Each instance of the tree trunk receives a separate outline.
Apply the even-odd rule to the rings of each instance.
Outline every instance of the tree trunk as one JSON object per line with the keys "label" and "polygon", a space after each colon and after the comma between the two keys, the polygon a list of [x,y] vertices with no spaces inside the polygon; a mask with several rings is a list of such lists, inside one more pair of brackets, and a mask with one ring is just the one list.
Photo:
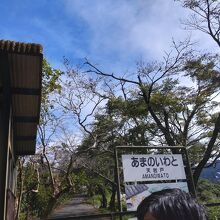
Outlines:
{"label": "tree trunk", "polygon": [[20,191],[19,189],[19,194],[18,198],[17,202],[18,200],[17,206],[15,220],[19,220],[20,211],[22,199],[23,193],[23,189],[22,191],[23,187],[23,182],[22,180]]}
{"label": "tree trunk", "polygon": [[21,161],[19,161],[19,177],[20,183],[19,194],[17,200],[17,206],[15,220],[19,220],[19,217],[21,205],[23,193],[23,186],[24,182],[23,175],[23,165]]}
{"label": "tree trunk", "polygon": [[110,210],[115,211],[115,198],[117,190],[114,184],[112,184],[112,190],[111,197],[109,205]]}
{"label": "tree trunk", "polygon": [[44,218],[49,217],[47,216],[51,213],[57,202],[57,199],[55,197],[51,197],[51,198],[48,203],[47,206],[46,210],[45,211],[44,216],[41,217],[46,217]]}
{"label": "tree trunk", "polygon": [[212,136],[209,142],[206,150],[204,154],[203,158],[198,165],[195,170],[193,175],[195,187],[196,187],[199,179],[200,173],[201,175],[202,170],[205,166],[210,158],[214,145],[220,131],[220,112],[216,121]]}
{"label": "tree trunk", "polygon": [[98,191],[101,195],[102,197],[101,201],[101,205],[100,208],[107,208],[107,200],[105,192],[105,190],[102,186],[98,186]]}

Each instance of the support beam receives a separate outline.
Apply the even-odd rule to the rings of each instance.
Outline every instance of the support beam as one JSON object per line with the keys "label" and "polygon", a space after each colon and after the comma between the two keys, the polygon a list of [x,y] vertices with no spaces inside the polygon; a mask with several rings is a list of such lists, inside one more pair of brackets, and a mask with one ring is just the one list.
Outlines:
{"label": "support beam", "polygon": [[7,206],[6,199],[7,195],[6,191],[7,185],[7,173],[8,153],[9,149],[8,148],[8,138],[9,132],[10,114],[11,97],[10,88],[10,77],[9,68],[8,57],[6,53],[1,52],[0,55],[0,82],[1,80],[3,86],[2,89],[2,103],[0,103],[0,198],[1,196],[0,203],[0,219],[2,220],[6,220],[6,208],[7,210],[6,204]]}
{"label": "support beam", "polygon": [[17,123],[38,123],[39,122],[39,118],[37,117],[22,116],[15,116],[13,119],[14,122]]}
{"label": "support beam", "polygon": [[33,95],[40,96],[41,92],[40,89],[28,88],[11,88],[11,92],[12,94],[27,95]]}
{"label": "support beam", "polygon": [[35,141],[36,140],[36,136],[16,136],[15,139],[15,141]]}
{"label": "support beam", "polygon": [[[11,88],[11,93],[17,95],[34,95],[39,96],[41,95],[41,91],[40,89],[28,88]],[[3,86],[0,86],[0,93],[3,93]]]}

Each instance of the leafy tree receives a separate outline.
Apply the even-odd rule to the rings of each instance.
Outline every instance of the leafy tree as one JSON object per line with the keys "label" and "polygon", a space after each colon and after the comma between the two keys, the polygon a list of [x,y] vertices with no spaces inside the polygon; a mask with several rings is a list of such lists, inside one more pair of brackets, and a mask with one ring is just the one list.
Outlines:
{"label": "leafy tree", "polygon": [[[43,62],[42,83],[42,98],[40,120],[40,124],[38,128],[37,155],[27,158],[25,163],[20,160],[19,178],[20,182],[19,187],[19,201],[23,203],[18,205],[17,219],[19,219],[19,211],[26,212],[26,218],[28,219],[32,216],[47,216],[57,203],[60,198],[66,193],[71,191],[73,184],[71,180],[71,171],[73,163],[73,154],[67,153],[63,144],[57,140],[56,135],[58,131],[62,134],[60,127],[62,124],[62,115],[56,110],[56,100],[53,98],[62,90],[58,80],[63,73],[59,70],[53,69],[45,59]],[[64,159],[57,156],[59,153],[67,156],[61,170],[58,165]]]}
{"label": "leafy tree", "polygon": [[[137,81],[134,76],[130,77],[123,77],[104,72],[87,60],[85,63],[86,68],[86,72],[90,74],[94,73],[98,76],[97,81],[102,80],[105,86],[110,98],[109,105],[117,106],[120,101],[115,92],[116,87],[121,86],[123,100],[118,110],[124,108],[128,109],[127,100],[129,94],[134,93],[139,96],[135,101],[140,100],[145,104],[145,117],[154,129],[154,144],[166,144],[170,146],[181,145],[186,146],[192,152],[199,150],[199,154],[193,164],[198,164],[194,173],[194,178],[196,185],[200,174],[210,157],[217,161],[220,154],[216,151],[219,139],[218,139],[220,128],[220,115],[214,112],[218,103],[214,102],[213,97],[218,94],[219,81],[218,58],[216,55],[197,55],[189,48],[191,45],[189,41],[182,42],[178,45],[174,42],[172,53],[167,53],[163,63],[155,63],[146,65],[140,64],[136,75]],[[182,2],[184,7],[188,8],[193,11],[192,17],[186,23],[187,26],[205,32],[219,45],[219,5],[218,1],[210,0],[187,0]],[[176,80],[180,73],[187,78],[185,79],[194,83],[194,88],[179,86]],[[142,126],[145,130],[145,141],[150,135],[150,130],[142,120]],[[100,95],[100,97],[106,97],[105,93],[100,94],[100,90],[98,91],[90,84],[91,89],[90,91]],[[128,84],[133,86],[127,94],[124,90],[128,90]],[[95,76],[90,76],[90,83]],[[138,129],[134,126],[133,131]],[[134,134],[130,136],[134,138]],[[134,122],[129,124],[134,125]]]}
{"label": "leafy tree", "polygon": [[[115,101],[111,100],[108,104],[111,110],[113,104],[116,108],[115,112],[118,113],[120,109],[124,109],[123,104],[126,107],[122,114],[114,117],[120,120],[129,109],[129,103],[135,110],[137,116],[130,114],[127,123],[130,119],[130,124],[135,127],[133,131],[139,127],[135,126],[135,120],[131,123],[132,117],[141,122],[144,127],[146,136],[150,141],[144,143],[159,144],[163,144],[171,146],[181,145],[191,149],[191,153],[195,147],[208,145],[204,154],[200,150],[199,164],[196,168],[194,174],[195,184],[197,182],[202,169],[210,158],[216,156],[213,152],[218,144],[218,124],[215,123],[218,118],[214,112],[218,103],[213,100],[218,92],[219,86],[219,73],[217,67],[218,57],[207,55],[192,56],[192,53],[184,50],[188,47],[181,45],[181,50],[176,46],[177,53],[175,57],[168,56],[166,62],[163,64],[152,67],[152,65],[139,65],[137,75],[138,81],[124,77],[119,77],[115,75],[105,73],[87,61],[86,64],[89,68],[88,72],[96,74],[100,76],[113,78],[116,82],[120,81],[127,85],[132,84],[134,87],[128,91],[134,95],[126,96],[126,100],[122,101],[119,109],[117,105],[119,102],[120,98],[115,99]],[[185,80],[193,82],[191,87],[181,86],[176,78],[180,73]],[[136,109],[138,102],[142,103],[140,109]],[[142,113],[142,120],[138,119],[139,113]],[[134,137],[134,133],[130,136]],[[128,131],[128,126],[125,127]]]}
{"label": "leafy tree", "polygon": [[[217,44],[218,47],[220,47],[220,12],[219,14],[220,9],[220,5],[219,1],[213,0],[180,0],[183,6],[188,9],[192,11],[190,18],[184,22],[185,26],[190,29],[200,31],[210,36],[210,39]],[[220,112],[215,115],[214,127],[208,144],[203,158],[198,165],[198,167],[195,171],[194,176],[196,181],[198,181],[198,177],[202,169],[206,164],[212,153],[211,153],[214,147],[219,135],[220,129]],[[206,71],[206,82],[214,85],[219,81],[219,74],[214,74],[214,77],[212,77],[208,80],[210,73]]]}
{"label": "leafy tree", "polygon": [[184,7],[190,9],[192,13],[190,17],[182,23],[184,23],[185,24],[187,29],[198,30],[204,33],[209,35],[220,48],[220,21],[219,23],[220,17],[220,12],[219,14],[220,9],[220,5],[219,1],[215,0],[176,0],[181,2],[183,6]]}

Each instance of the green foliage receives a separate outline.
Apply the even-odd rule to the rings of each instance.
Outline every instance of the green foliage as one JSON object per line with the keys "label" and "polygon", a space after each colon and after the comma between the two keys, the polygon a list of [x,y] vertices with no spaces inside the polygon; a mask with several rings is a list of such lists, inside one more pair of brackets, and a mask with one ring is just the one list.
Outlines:
{"label": "green foliage", "polygon": [[147,109],[143,99],[138,98],[136,97],[125,100],[121,97],[120,96],[116,98],[110,98],[107,104],[106,109],[108,114],[111,114],[116,115],[120,114],[125,117],[145,117],[147,112]]}
{"label": "green foliage", "polygon": [[[220,203],[220,184],[218,183],[213,183],[207,180],[203,179],[199,181],[197,189],[197,194],[199,201],[200,201],[205,204],[216,203]],[[216,207],[209,207],[207,208],[209,216],[209,219],[212,220],[220,219],[220,211],[219,206],[214,206]]]}
{"label": "green foliage", "polygon": [[85,170],[80,169],[76,170],[75,168],[74,173],[72,176],[72,179],[74,183],[74,191],[78,193],[85,193],[87,189],[87,186],[91,185],[90,184],[90,179],[87,174]]}
{"label": "green foliage", "polygon": [[24,167],[24,185],[22,198],[21,211],[21,216],[41,216],[44,214],[50,195],[50,188],[45,186],[45,185],[40,184],[38,187],[38,181],[36,173],[36,171],[33,167],[33,164],[27,163]]}
{"label": "green foliage", "polygon": [[203,157],[204,151],[205,151],[205,147],[204,145],[199,143],[198,141],[197,143],[195,143],[192,147],[188,149],[189,159],[191,163],[192,167],[193,167],[200,162]]}
{"label": "green foliage", "polygon": [[25,167],[24,173],[25,179],[24,177],[24,182],[25,190],[28,192],[32,190],[37,188],[38,182],[36,174],[36,170],[33,163],[30,163],[28,162]]}
{"label": "green foliage", "polygon": [[[93,205],[94,207],[99,208],[100,208],[101,204],[102,196],[100,194],[96,194],[94,195],[89,197],[87,200],[88,203]],[[109,213],[109,210],[106,208],[101,208],[100,211],[104,213],[105,212]],[[107,201],[109,204],[110,198],[110,194],[108,191],[106,194]]]}
{"label": "green foliage", "polygon": [[50,201],[51,195],[51,191],[50,187],[45,187],[45,185],[44,184],[40,184],[39,188],[39,192],[34,194],[30,195],[30,198],[28,198],[29,204],[30,205],[34,216],[45,216],[46,211],[47,213],[48,202]]}
{"label": "green foliage", "polygon": [[53,108],[53,105],[50,99],[50,97],[51,93],[56,92],[60,93],[61,89],[61,85],[59,82],[59,78],[63,73],[61,70],[52,68],[50,64],[48,63],[46,59],[43,60],[42,71],[42,91],[41,102],[42,108],[46,111],[48,111],[48,107]]}
{"label": "green foliage", "polygon": [[[46,169],[41,173],[40,178],[40,183],[38,187],[37,188],[38,182],[35,170],[34,171],[33,166],[28,163],[24,166],[24,184],[22,201],[20,219],[26,219],[28,215],[29,217],[27,218],[36,217],[44,217],[48,214],[49,206],[53,198],[52,197],[53,193],[49,180],[49,174],[47,170]],[[74,193],[71,189],[69,192],[67,192],[57,199],[57,200],[54,205],[54,208],[60,204],[62,204],[72,198]],[[81,181],[77,180],[75,182],[76,185],[80,186],[80,184],[85,184]]]}
{"label": "green foliage", "polygon": [[220,202],[220,184],[216,183],[213,183],[207,180],[203,179],[199,181],[197,189],[197,195],[200,201],[207,203],[211,203]]}
{"label": "green foliage", "polygon": [[210,207],[206,208],[208,209],[208,212],[209,220],[219,220],[220,219],[220,215],[219,206],[215,206],[217,207]]}
{"label": "green foliage", "polygon": [[46,95],[56,90],[60,91],[61,90],[61,86],[58,81],[59,77],[64,73],[61,70],[52,68],[50,64],[48,63],[46,59],[43,60],[42,73],[42,85],[43,95]]}

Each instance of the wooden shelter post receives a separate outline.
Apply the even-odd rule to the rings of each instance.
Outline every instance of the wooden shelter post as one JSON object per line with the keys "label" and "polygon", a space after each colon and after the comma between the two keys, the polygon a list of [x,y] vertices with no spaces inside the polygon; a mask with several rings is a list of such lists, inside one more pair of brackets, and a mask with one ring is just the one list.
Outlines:
{"label": "wooden shelter post", "polygon": [[1,53],[0,56],[0,80],[2,85],[1,88],[0,113],[0,166],[0,193],[1,197],[0,202],[0,219],[5,220],[6,218],[6,194],[7,168],[8,146],[9,125],[10,121],[10,105],[11,101],[10,86],[10,76],[8,68],[8,61],[7,56],[3,53]]}

